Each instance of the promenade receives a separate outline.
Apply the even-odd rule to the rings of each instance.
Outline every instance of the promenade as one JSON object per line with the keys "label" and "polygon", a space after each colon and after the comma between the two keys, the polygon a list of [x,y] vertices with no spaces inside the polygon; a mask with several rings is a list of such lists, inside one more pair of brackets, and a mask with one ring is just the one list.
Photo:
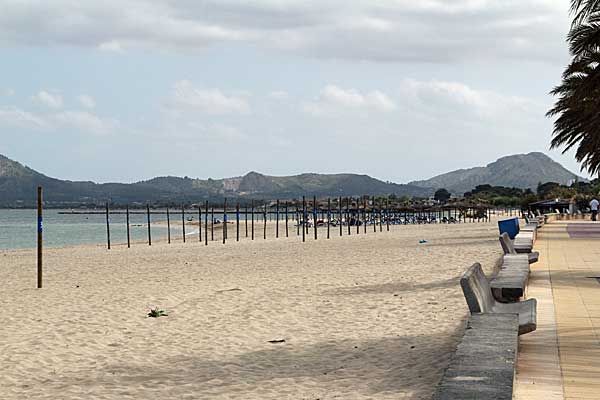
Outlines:
{"label": "promenade", "polygon": [[587,221],[555,221],[544,226],[539,235],[535,247],[540,253],[540,262],[533,264],[528,297],[538,298],[538,331],[520,337],[520,349],[517,371],[515,399],[600,399],[600,224]]}

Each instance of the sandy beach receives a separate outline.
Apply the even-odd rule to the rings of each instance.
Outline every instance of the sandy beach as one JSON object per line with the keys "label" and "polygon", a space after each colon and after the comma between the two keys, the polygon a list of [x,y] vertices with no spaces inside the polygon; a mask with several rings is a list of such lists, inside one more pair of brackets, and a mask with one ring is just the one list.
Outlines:
{"label": "sandy beach", "polygon": [[[45,250],[44,289],[35,289],[35,250],[0,251],[0,302],[4,315],[0,330],[0,364],[3,368],[2,399],[430,399],[462,333],[468,310],[458,283],[459,275],[476,260],[489,272],[500,253],[495,222],[477,224],[392,226],[390,231],[362,233],[341,237],[333,227],[331,240],[324,240],[325,230],[319,230],[319,241],[314,241],[311,229],[304,244],[290,224],[290,238],[262,240],[262,225],[256,224],[256,240],[235,242],[235,226],[228,225],[230,241],[224,246],[219,243],[220,231],[209,247],[192,240],[167,245],[164,240],[148,245],[136,244],[130,249],[118,244],[109,251],[103,246],[85,246]],[[145,315],[153,306],[166,310],[168,317],[149,318]]]}

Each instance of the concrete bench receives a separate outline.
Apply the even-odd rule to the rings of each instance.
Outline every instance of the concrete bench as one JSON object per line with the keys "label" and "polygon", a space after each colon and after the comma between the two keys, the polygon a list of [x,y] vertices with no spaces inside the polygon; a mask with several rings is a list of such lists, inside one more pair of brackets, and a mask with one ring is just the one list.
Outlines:
{"label": "concrete bench", "polygon": [[[514,244],[510,239],[507,233],[502,233],[499,238],[501,246],[505,254],[510,254],[514,255],[524,253],[518,251]],[[537,262],[539,258],[539,252],[534,252],[530,250],[530,251],[526,253],[530,264]]]}
{"label": "concrete bench", "polygon": [[519,253],[531,253],[533,248],[533,239],[530,237],[519,234],[515,237],[515,238],[513,242],[513,248],[514,246],[516,252]]}
{"label": "concrete bench", "polygon": [[520,298],[525,296],[527,286],[530,272],[528,256],[525,254],[518,254],[514,255],[510,254],[503,256],[502,263],[498,272],[489,282],[492,293],[495,299],[503,303],[509,303],[519,301]]}
{"label": "concrete bench", "polygon": [[514,314],[474,314],[469,317],[464,335],[434,395],[433,400],[484,399],[512,400],[513,394],[513,386],[518,347],[518,316]]}
{"label": "concrete bench", "polygon": [[538,224],[536,223],[526,223],[523,227],[519,229],[519,233],[518,235],[525,233],[530,234],[534,243],[537,238],[537,234]]}
{"label": "concrete bench", "polygon": [[535,229],[543,227],[544,222],[544,217],[540,217],[530,218],[526,216],[525,215],[526,226],[529,226],[537,228]]}
{"label": "concrete bench", "polygon": [[498,302],[494,299],[489,283],[479,263],[475,263],[465,272],[460,281],[461,286],[468,306],[471,314],[482,313],[502,314],[509,313],[519,314],[519,335],[534,331],[536,328],[536,309],[537,303],[536,299],[530,299],[515,303],[506,304]]}

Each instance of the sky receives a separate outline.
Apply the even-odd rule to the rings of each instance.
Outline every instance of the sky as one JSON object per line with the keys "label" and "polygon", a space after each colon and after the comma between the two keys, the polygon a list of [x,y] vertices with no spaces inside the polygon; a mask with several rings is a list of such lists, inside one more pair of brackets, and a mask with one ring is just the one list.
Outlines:
{"label": "sky", "polygon": [[548,93],[558,83],[569,56],[565,39],[570,23],[569,0],[127,0],[82,1],[78,0],[0,0],[0,153],[52,177],[101,182],[131,182],[166,175],[212,178],[239,176],[253,170],[270,175],[353,172],[399,183],[428,178],[454,169],[485,165],[504,155],[542,151],[574,172],[580,172],[572,154],[549,149],[553,121],[544,115],[554,101]]}

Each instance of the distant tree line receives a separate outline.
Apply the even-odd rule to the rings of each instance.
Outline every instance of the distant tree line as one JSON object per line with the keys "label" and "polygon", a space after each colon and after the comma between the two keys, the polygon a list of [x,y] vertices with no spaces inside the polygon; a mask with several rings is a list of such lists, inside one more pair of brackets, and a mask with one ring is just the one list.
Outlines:
{"label": "distant tree line", "polygon": [[[573,201],[577,204],[579,208],[586,208],[592,198],[600,195],[600,179],[596,179],[589,182],[585,182],[577,181],[570,185],[564,185],[554,182],[539,183],[535,192],[530,189],[511,188],[486,184],[476,186],[473,190],[465,193],[463,201],[467,203],[488,205],[495,207],[520,207],[524,209],[530,204],[538,201],[552,199],[559,199]],[[434,199],[443,204],[448,202],[450,198],[450,194],[447,190],[442,188],[435,192]]]}

